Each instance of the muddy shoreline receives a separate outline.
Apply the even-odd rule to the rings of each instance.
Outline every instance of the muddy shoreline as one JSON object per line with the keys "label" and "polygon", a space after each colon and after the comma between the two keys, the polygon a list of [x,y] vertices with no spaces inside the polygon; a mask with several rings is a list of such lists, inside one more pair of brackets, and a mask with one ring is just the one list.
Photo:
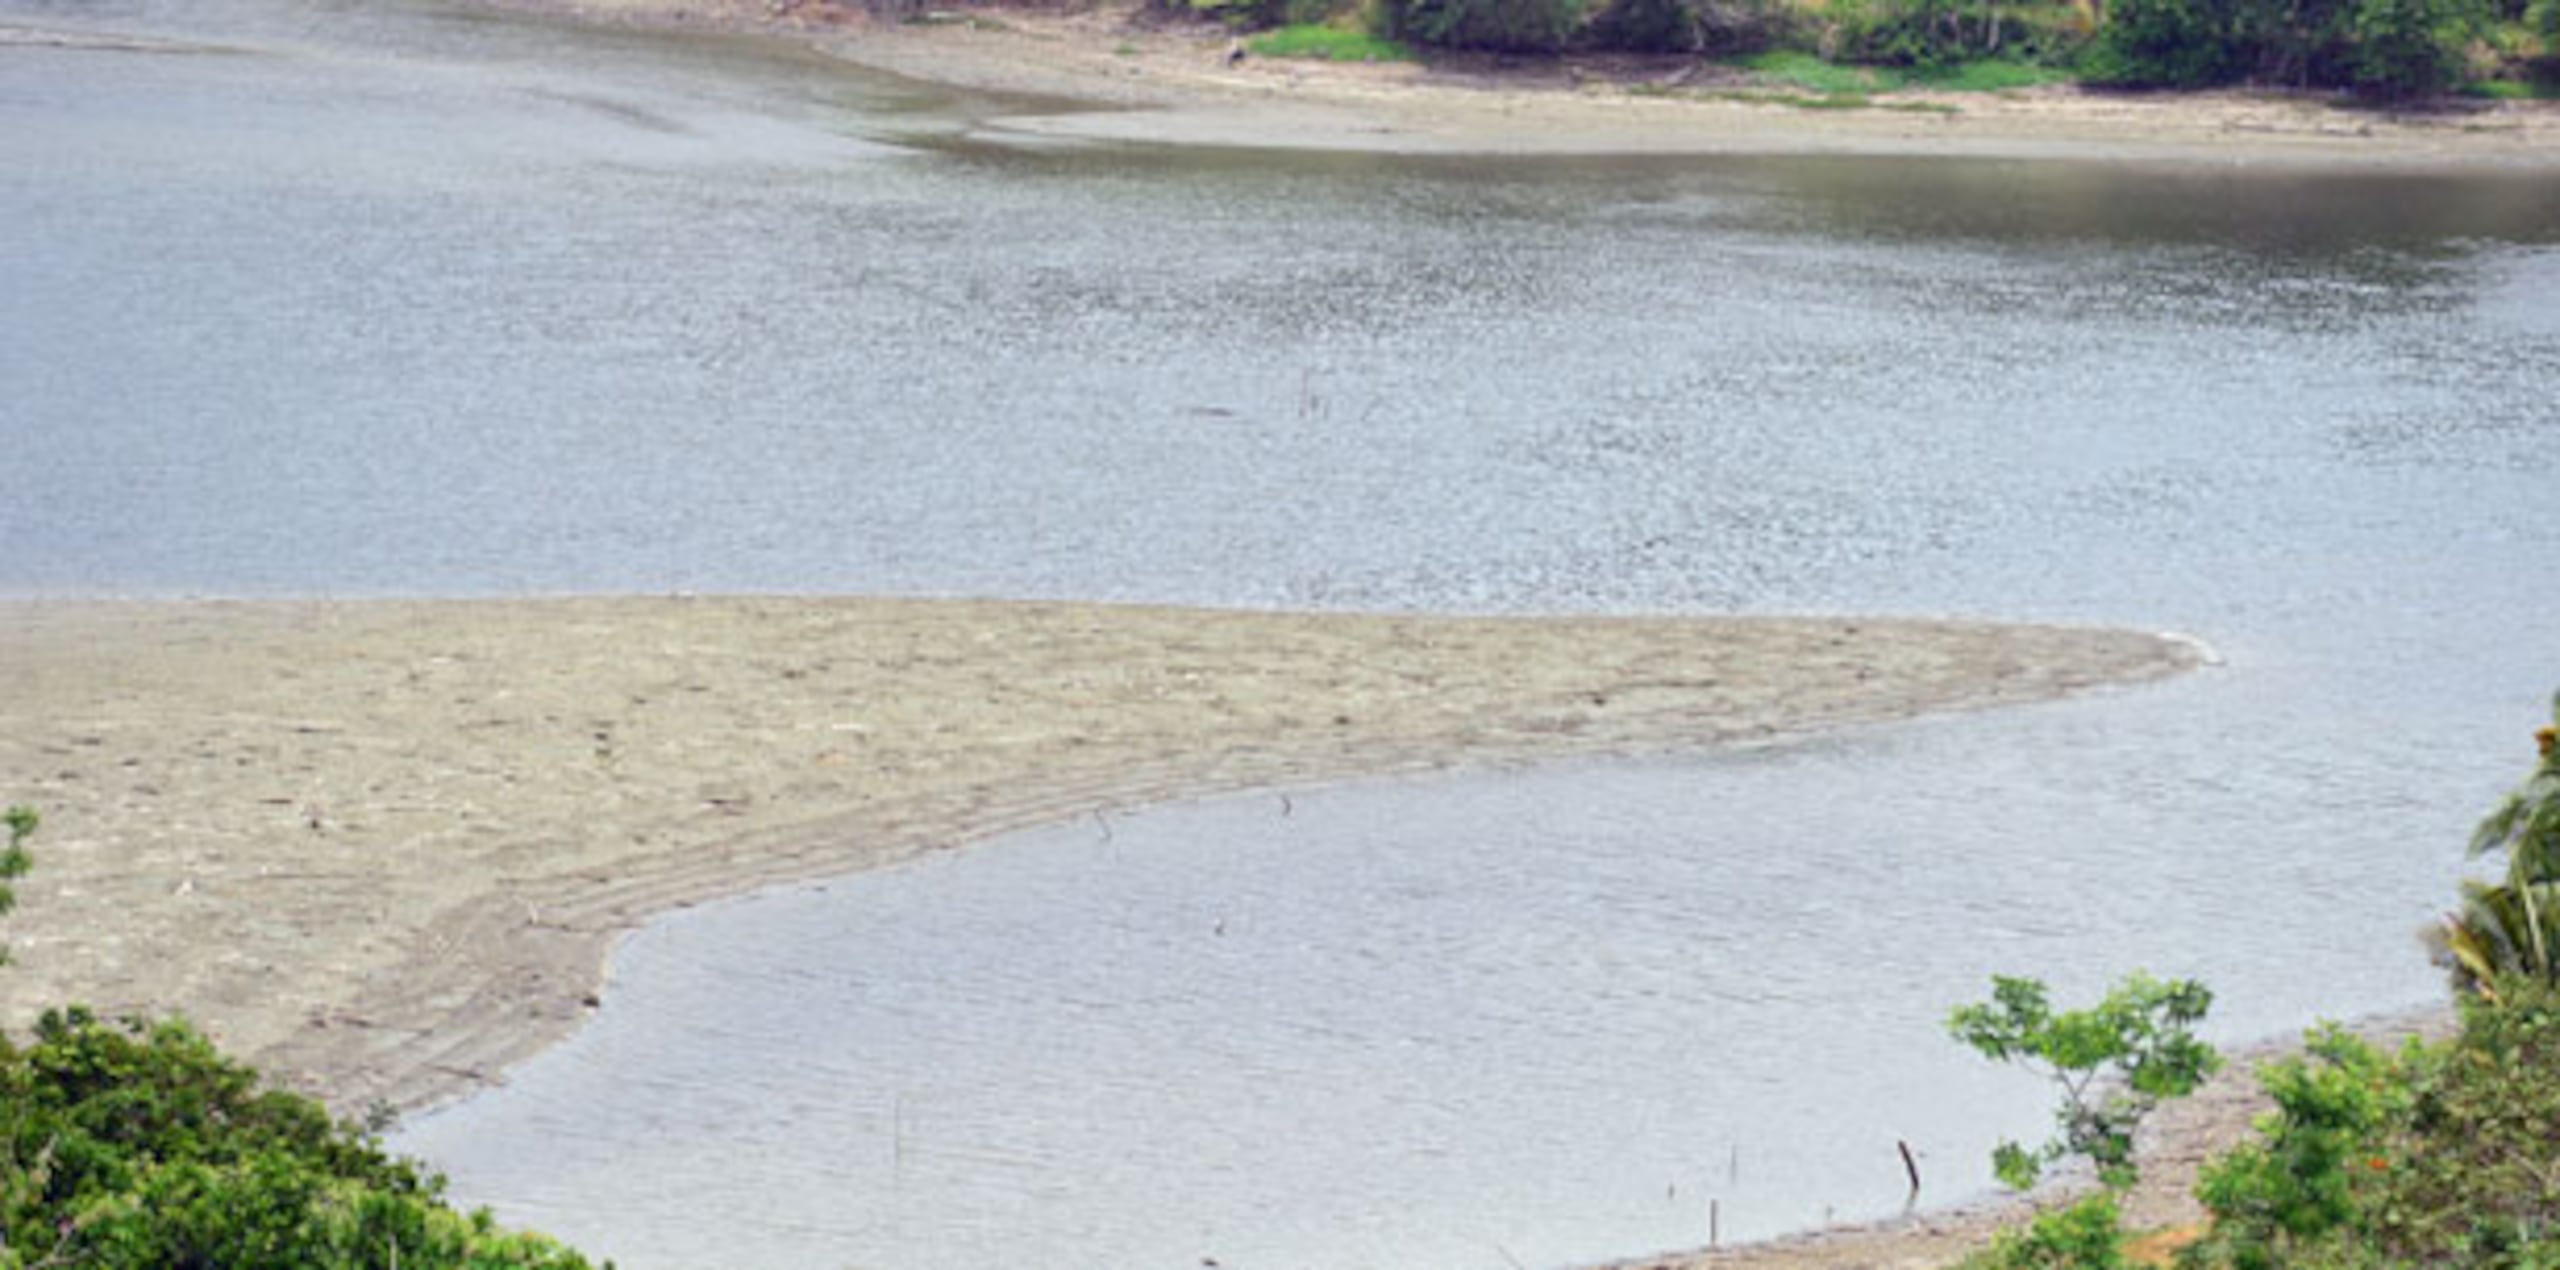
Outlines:
{"label": "muddy shoreline", "polygon": [[1900,92],[1878,95],[1871,109],[1806,109],[1732,91],[1719,67],[1685,58],[1500,59],[1452,56],[1421,64],[1365,65],[1249,57],[1231,65],[1229,33],[1213,24],[1159,21],[1125,0],[1083,7],[971,5],[933,11],[931,22],[882,23],[825,0],[472,0],[495,10],[680,30],[751,32],[785,38],[871,69],[969,89],[1082,104],[990,116],[979,127],[989,138],[1414,154],[1517,155],[1899,155],[2324,169],[2548,171],[2560,167],[2560,103],[2449,100],[2411,108],[2381,108],[2328,94],[2257,90],[2138,94],[2055,86],[1986,93]]}

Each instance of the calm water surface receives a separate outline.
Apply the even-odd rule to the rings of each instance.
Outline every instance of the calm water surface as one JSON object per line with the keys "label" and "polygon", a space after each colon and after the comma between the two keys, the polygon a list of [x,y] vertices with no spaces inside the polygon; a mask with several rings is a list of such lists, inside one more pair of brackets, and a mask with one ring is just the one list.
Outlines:
{"label": "calm water surface", "polygon": [[1953,1053],[1936,1020],[1995,971],[2044,971],[2077,992],[2135,965],[2211,979],[2231,1039],[2427,999],[2435,984],[2407,933],[2444,899],[2469,815],[2513,775],[2559,666],[2560,180],[1932,160],[1478,161],[1001,147],[970,125],[1013,106],[876,78],[754,42],[595,36],[388,4],[0,0],[0,25],[150,33],[218,48],[154,54],[0,45],[0,423],[13,479],[0,508],[0,594],[460,594],[691,589],[980,594],[1437,611],[1943,611],[2195,631],[2228,665],[2146,691],[1686,762],[1485,773],[1137,810],[886,873],[682,914],[631,939],[598,1022],[488,1096],[418,1121],[402,1141],[454,1170],[457,1191],[633,1265],[970,1267],[1032,1247],[1063,1266],[1504,1267],[1703,1243],[1710,1201],[1730,1238],[1897,1208],[1906,1138],[1941,1200],[1979,1190],[1992,1138],[2038,1131],[2042,1091]]}

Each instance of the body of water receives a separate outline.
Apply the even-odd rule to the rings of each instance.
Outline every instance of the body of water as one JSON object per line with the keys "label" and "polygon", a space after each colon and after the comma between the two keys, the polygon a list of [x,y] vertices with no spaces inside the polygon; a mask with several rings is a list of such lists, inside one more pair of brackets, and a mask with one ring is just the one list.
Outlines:
{"label": "body of water", "polygon": [[453,1169],[457,1191],[634,1265],[969,1266],[1025,1250],[1070,1267],[1544,1265],[1704,1241],[1711,1201],[1729,1238],[1890,1211],[1902,1201],[1896,1138],[1922,1148],[1934,1198],[1979,1189],[1991,1138],[2039,1131],[2043,1091],[1955,1051],[1937,1021],[1996,972],[2044,972],[2079,994],[2136,965],[2213,982],[2227,1040],[2429,999],[2437,987],[2411,932],[2448,899],[2469,819],[2522,768],[2559,666],[2560,179],[2520,172],[2443,176],[1945,159],[1469,160],[990,144],[971,121],[1009,108],[750,41],[605,36],[391,4],[0,0],[0,24],[161,35],[196,51],[0,46],[0,425],[14,481],[0,508],[0,593],[439,595],[684,590],[969,594],[1451,612],[1948,612],[2194,631],[2228,664],[2144,691],[1685,762],[1494,772],[1161,808],[830,885],[683,913],[632,938],[598,1021],[492,1094],[420,1121],[402,1141]]}

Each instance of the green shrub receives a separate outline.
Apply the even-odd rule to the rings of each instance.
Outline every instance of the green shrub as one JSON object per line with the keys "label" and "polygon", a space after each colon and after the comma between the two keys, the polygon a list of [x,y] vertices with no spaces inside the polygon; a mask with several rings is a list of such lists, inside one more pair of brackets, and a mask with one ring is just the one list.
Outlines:
{"label": "green shrub", "polygon": [[2249,0],[2234,10],[2232,66],[2237,73],[2264,83],[2305,87],[2341,87],[2353,82],[2352,59],[2355,49],[2352,17],[2355,0]]}
{"label": "green shrub", "polygon": [[2360,90],[2397,98],[2440,91],[2456,85],[2463,77],[2467,48],[2486,18],[2479,0],[2356,0],[2351,22],[2356,46],[2352,60],[2353,86]]}
{"label": "green shrub", "polygon": [[442,1180],[384,1152],[367,1133],[332,1120],[316,1101],[260,1086],[254,1071],[227,1058],[182,1022],[108,1024],[77,1008],[45,1013],[28,1048],[0,1042],[0,1266],[60,1264],[116,1270],[164,1267],[220,1267],[224,1270],[358,1270],[394,1262],[412,1270],[583,1270],[587,1261],[542,1237],[499,1231],[485,1213],[456,1214],[442,1202]]}
{"label": "green shrub", "polygon": [[2246,67],[2230,18],[2233,7],[2219,0],[2113,0],[2103,27],[2083,62],[2083,77],[2095,84],[2134,88],[2194,88],[2229,82]]}
{"label": "green shrub", "polygon": [[2424,1051],[2408,1070],[2409,1102],[2387,1147],[2386,1167],[2366,1170],[2361,1182],[2369,1215],[2365,1236],[2401,1258],[2423,1262],[2472,1258],[2474,1265],[2537,1256],[2541,1265],[2560,1265],[2560,988],[2530,977],[2499,979],[2496,1000],[2474,996],[2463,1004],[2461,1033],[2451,1044]]}
{"label": "green shrub", "polygon": [[2498,979],[2496,995],[2465,998],[2459,1036],[2446,1044],[2409,1046],[2393,1059],[2331,1028],[2313,1033],[2307,1059],[2274,1064],[2262,1078],[2277,1107],[2258,1123],[2258,1138],[2207,1165],[2197,1192],[2214,1217],[2210,1233],[2187,1254],[2192,1266],[2253,1270],[2294,1267],[2439,1265],[2515,1268],[2560,1268],[2560,989],[2528,976]]}
{"label": "green shrub", "polygon": [[2379,1140],[2394,1116],[2403,1113],[2409,1096],[2391,1063],[2362,1041],[2331,1027],[2312,1033],[2305,1058],[2271,1062],[2259,1077],[2277,1109],[2258,1123],[2259,1141],[2235,1148],[2202,1171],[2197,1193],[2216,1219],[2204,1255],[2244,1270],[2273,1270],[2296,1246],[2359,1227],[2359,1210],[2353,1194],[2356,1170],[2388,1165]]}
{"label": "green shrub", "polygon": [[2118,1206],[2113,1193],[2103,1191],[2064,1208],[2040,1214],[2025,1229],[2000,1231],[1989,1248],[1961,1262],[1962,1270],[2117,1270],[2126,1265]]}

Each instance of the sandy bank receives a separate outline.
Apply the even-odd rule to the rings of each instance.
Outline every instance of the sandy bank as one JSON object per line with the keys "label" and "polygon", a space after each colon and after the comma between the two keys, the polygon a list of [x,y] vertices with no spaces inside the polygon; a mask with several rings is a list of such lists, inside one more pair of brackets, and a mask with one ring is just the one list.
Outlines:
{"label": "sandy bank", "polygon": [[76,998],[116,1010],[187,1010],[225,1042],[346,1109],[460,1093],[576,1026],[614,934],[669,908],[778,881],[859,870],[1021,826],[1189,793],[1471,762],[1714,745],[2156,677],[2192,664],[2190,646],[2141,634],[1955,623],[1815,620],[1514,620],[1274,615],[1066,605],[876,600],[573,599],[493,602],[27,603],[0,605],[0,799],[35,803],[47,817],[38,866],[4,928],[22,963],[0,982],[13,1027],[41,1005]]}
{"label": "sandy bank", "polygon": [[2122,95],[2057,86],[1997,93],[1893,93],[1871,109],[1817,110],[1756,100],[1720,68],[1688,59],[1593,58],[1559,61],[1446,58],[1427,65],[1352,65],[1255,58],[1228,65],[1228,34],[1213,25],[1148,22],[1128,0],[1076,8],[952,5],[955,21],[902,25],[875,23],[825,0],[486,0],[496,7],[665,26],[763,30],[806,40],[854,63],[926,80],[984,90],[1069,99],[1107,108],[1001,114],[983,122],[989,135],[1195,145],[1427,154],[1896,154],[2410,170],[2560,167],[2560,102],[2459,102],[2406,111],[2360,106],[2324,95],[2263,92]]}

